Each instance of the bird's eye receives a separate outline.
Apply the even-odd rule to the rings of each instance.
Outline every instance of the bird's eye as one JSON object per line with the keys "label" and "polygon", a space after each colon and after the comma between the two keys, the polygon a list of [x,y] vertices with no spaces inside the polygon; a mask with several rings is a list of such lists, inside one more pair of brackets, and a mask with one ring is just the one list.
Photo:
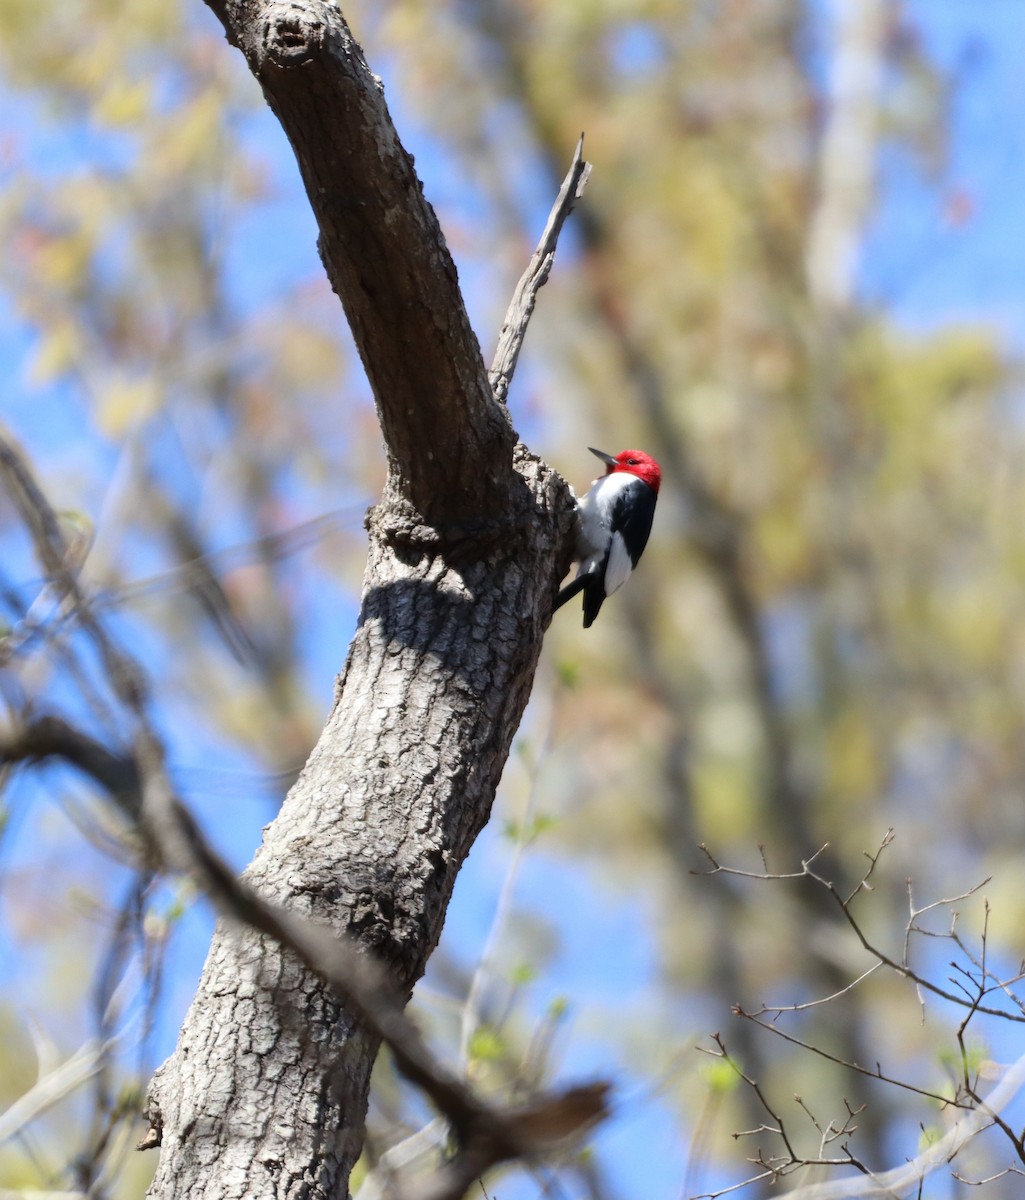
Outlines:
{"label": "bird's eye", "polygon": [[627,461],[628,465],[638,465],[639,460],[635,458],[629,458]]}

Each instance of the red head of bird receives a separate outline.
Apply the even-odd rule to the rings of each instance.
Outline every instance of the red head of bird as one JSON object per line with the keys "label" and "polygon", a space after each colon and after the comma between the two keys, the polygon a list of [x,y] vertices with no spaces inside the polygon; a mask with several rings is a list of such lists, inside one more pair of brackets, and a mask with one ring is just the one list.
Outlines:
{"label": "red head of bird", "polygon": [[592,447],[587,448],[606,464],[606,474],[625,473],[634,475],[650,486],[657,495],[661,481],[661,470],[658,463],[647,453],[634,449],[624,450],[613,456]]}

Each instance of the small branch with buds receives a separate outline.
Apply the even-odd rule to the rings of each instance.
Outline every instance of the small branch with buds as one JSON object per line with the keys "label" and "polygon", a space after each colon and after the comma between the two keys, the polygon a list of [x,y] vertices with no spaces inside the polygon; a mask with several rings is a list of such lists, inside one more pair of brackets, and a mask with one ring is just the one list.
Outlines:
{"label": "small branch with buds", "polygon": [[[756,881],[787,882],[806,879],[825,890],[834,901],[862,947],[876,960],[846,986],[824,997],[795,1004],[764,1004],[751,1010],[735,1004],[734,1014],[805,1050],[858,1075],[880,1081],[961,1114],[944,1136],[906,1164],[883,1173],[873,1173],[853,1155],[849,1143],[860,1110],[848,1106],[845,1119],[821,1125],[798,1095],[793,1098],[821,1135],[816,1157],[800,1156],[780,1113],[757,1083],[731,1059],[719,1034],[712,1035],[713,1047],[702,1050],[727,1062],[750,1089],[770,1119],[765,1125],[733,1134],[740,1139],[770,1133],[781,1140],[782,1152],[769,1154],[760,1146],[750,1160],[760,1170],[748,1179],[694,1200],[710,1200],[754,1183],[779,1180],[801,1167],[851,1167],[859,1173],[853,1177],[802,1186],[781,1195],[780,1200],[847,1200],[848,1196],[899,1197],[916,1192],[928,1174],[950,1163],[973,1138],[990,1127],[999,1128],[1009,1140],[1020,1163],[1025,1164],[1025,1133],[1019,1134],[1000,1112],[1025,1089],[1025,1055],[1005,1070],[989,1063],[989,1072],[998,1071],[999,1082],[984,1096],[979,1087],[980,1072],[965,1036],[972,1020],[982,1015],[1019,1023],[1025,1019],[1025,1005],[1012,986],[1025,976],[1025,963],[1011,978],[995,973],[988,960],[989,904],[985,900],[980,952],[974,952],[958,931],[955,905],[977,894],[987,880],[958,894],[916,906],[910,879],[907,884],[909,913],[900,958],[885,953],[868,937],[854,909],[856,897],[873,890],[871,880],[894,836],[889,829],[875,852],[867,855],[868,865],[857,885],[845,895],[813,867],[826,846],[801,863],[799,871],[773,873],[768,870],[752,871],[724,866],[702,845],[712,869],[695,874],[724,875]],[[932,994],[959,1006],[964,1011],[956,1032],[960,1069],[951,1094],[920,1086],[887,1071],[878,1062],[872,1068],[835,1054],[780,1027],[782,1014],[803,1012],[842,997],[884,967],[915,984],[920,996]],[[910,966],[913,935],[952,941],[965,961],[953,961],[946,985],[935,982]],[[943,908],[951,909],[950,929],[939,933],[922,925],[922,917]],[[842,1158],[826,1156],[827,1147],[841,1139]],[[1023,1173],[1016,1164],[988,1178]],[[1008,1004],[998,1008],[991,998],[1000,993]]]}

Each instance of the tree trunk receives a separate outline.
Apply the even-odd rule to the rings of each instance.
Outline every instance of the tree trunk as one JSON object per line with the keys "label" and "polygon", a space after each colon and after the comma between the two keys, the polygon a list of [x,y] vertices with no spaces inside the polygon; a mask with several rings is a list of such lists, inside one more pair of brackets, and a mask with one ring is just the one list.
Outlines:
{"label": "tree trunk", "polygon": [[[335,7],[317,0],[211,4],[242,49],[293,144],[321,230],[321,251],[330,277],[344,304],[375,395],[387,445],[390,474],[384,498],[368,517],[370,547],[360,617],[330,717],[306,766],[245,875],[261,894],[346,936],[383,963],[403,996],[407,998],[440,934],[456,874],[484,823],[531,686],[554,593],[570,554],[574,502],[561,478],[516,443],[506,412],[494,401],[439,227],[391,125],[380,89]],[[150,1091],[150,1118],[162,1144],[153,1197],[344,1197],[349,1173],[361,1150],[369,1080],[377,1046],[313,974],[263,934],[222,924],[217,930],[200,985],[174,1054],[158,1071]]]}

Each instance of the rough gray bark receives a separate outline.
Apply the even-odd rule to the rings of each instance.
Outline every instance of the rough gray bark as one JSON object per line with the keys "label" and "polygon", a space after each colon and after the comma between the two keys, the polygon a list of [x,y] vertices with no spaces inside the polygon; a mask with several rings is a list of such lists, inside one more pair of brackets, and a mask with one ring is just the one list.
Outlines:
{"label": "rough gray bark", "polygon": [[[382,503],[368,517],[370,549],[358,626],[321,739],[245,876],[260,893],[349,937],[384,964],[403,995],[408,995],[438,940],[457,871],[488,816],[498,781],[530,690],[557,581],[568,566],[574,505],[562,480],[516,442],[506,412],[494,400],[437,221],[391,125],[378,81],[371,75],[337,8],[319,0],[210,3],[247,59],[292,142],[321,231],[320,253],[347,313],[375,395],[388,452],[389,477]],[[369,1077],[377,1046],[312,974],[263,934],[221,925],[175,1053],[153,1079],[149,1115],[162,1153],[151,1197],[340,1197],[361,1147]]]}
{"label": "rough gray bark", "polygon": [[463,305],[455,269],[434,214],[388,114],[380,81],[371,73],[337,6],[325,0],[211,0],[211,6],[224,21],[229,40],[241,49],[293,147],[320,233],[319,248],[331,283],[342,302],[376,400],[387,447],[394,495],[404,493],[427,521],[472,520],[506,514],[514,436],[504,409],[494,404],[478,346]]}

